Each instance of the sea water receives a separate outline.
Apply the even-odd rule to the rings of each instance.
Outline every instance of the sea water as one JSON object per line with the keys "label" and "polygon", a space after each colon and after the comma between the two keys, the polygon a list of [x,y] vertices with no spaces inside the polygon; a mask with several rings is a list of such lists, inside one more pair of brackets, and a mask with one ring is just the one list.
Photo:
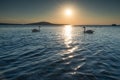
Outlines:
{"label": "sea water", "polygon": [[90,29],[96,31],[92,34],[84,34],[83,32],[83,28],[81,27],[76,27],[68,25],[69,26],[41,26],[41,28],[40,32],[35,32],[34,34],[31,30],[35,28],[36,29],[39,27],[36,25],[0,25],[0,80],[119,80],[120,78],[120,26],[87,26],[87,29]]}

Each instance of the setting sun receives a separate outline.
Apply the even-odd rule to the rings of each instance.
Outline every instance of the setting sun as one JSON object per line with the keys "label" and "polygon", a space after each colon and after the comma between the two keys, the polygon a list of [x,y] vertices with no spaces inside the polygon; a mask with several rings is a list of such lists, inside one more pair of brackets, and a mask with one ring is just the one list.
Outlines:
{"label": "setting sun", "polygon": [[70,9],[66,9],[65,11],[65,15],[70,16],[72,15],[72,10]]}

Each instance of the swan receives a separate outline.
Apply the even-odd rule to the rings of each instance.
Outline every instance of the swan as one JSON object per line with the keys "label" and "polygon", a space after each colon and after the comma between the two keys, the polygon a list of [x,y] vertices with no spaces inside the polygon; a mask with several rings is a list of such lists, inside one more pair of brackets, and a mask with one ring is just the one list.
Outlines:
{"label": "swan", "polygon": [[92,30],[86,30],[86,27],[84,25],[83,29],[84,27],[84,33],[92,34],[94,31]]}
{"label": "swan", "polygon": [[40,27],[39,25],[39,29],[32,29],[32,32],[40,32]]}

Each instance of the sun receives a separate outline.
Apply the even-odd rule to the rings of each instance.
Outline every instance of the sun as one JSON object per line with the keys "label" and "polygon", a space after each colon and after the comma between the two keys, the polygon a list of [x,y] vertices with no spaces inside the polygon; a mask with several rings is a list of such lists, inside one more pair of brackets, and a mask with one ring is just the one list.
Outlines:
{"label": "sun", "polygon": [[71,16],[72,14],[72,10],[70,9],[66,9],[65,12],[66,17],[67,16]]}

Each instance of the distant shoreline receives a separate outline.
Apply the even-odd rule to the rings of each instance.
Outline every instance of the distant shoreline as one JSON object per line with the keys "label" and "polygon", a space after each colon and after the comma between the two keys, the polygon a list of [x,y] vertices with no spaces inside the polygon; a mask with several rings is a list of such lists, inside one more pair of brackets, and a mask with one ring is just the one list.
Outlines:
{"label": "distant shoreline", "polygon": [[[120,25],[115,26],[109,25],[73,25],[71,26],[78,27],[84,27],[82,26],[91,27],[120,27]],[[60,27],[65,25],[36,25],[34,24],[34,26],[49,27]],[[1,25],[11,25],[15,26],[16,25],[21,25],[21,27],[25,25],[28,25],[28,26],[33,25],[33,24],[28,24],[30,25],[26,24],[0,24]],[[16,26],[18,27],[20,26]]]}
{"label": "distant shoreline", "polygon": [[[0,25],[34,25],[47,26],[57,26],[70,25],[68,24],[58,24],[47,22],[37,22],[33,23],[21,24],[9,23],[0,23]],[[92,24],[94,25],[72,25],[76,27],[87,26],[91,26],[89,27],[95,26],[93,27],[97,26],[95,27],[100,26],[102,26],[100,27],[105,26],[114,26],[112,24],[108,25],[96,25]],[[120,26],[119,24],[114,25],[116,26]]]}

